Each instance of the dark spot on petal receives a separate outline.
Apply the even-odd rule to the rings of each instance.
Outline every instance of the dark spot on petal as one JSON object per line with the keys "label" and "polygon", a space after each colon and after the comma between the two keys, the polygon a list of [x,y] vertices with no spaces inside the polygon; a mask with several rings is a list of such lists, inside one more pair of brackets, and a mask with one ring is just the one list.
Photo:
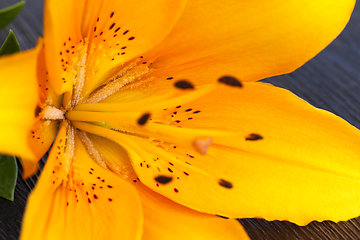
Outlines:
{"label": "dark spot on petal", "polygon": [[174,188],[174,191],[177,193],[180,191],[176,188]]}
{"label": "dark spot on petal", "polygon": [[111,202],[113,200],[110,198],[107,199]]}
{"label": "dark spot on petal", "polygon": [[115,23],[114,23],[110,26],[109,30],[111,30],[115,25]]}
{"label": "dark spot on petal", "polygon": [[174,171],[170,168],[168,168],[168,171],[172,173]]}
{"label": "dark spot on petal", "polygon": [[193,112],[193,114],[196,114],[202,112],[198,110],[198,111]]}
{"label": "dark spot on petal", "polygon": [[189,173],[188,173],[184,171],[183,173],[187,176],[189,176]]}
{"label": "dark spot on petal", "polygon": [[194,86],[189,82],[185,80],[181,80],[177,82],[173,85],[176,87],[180,89],[194,89]]}
{"label": "dark spot on petal", "polygon": [[177,108],[181,108],[181,105],[177,106],[175,107]]}
{"label": "dark spot on petal", "polygon": [[88,202],[91,203],[90,197],[89,199],[88,197]]}
{"label": "dark spot on petal", "polygon": [[136,37],[131,37],[127,40],[134,40],[135,38]]}
{"label": "dark spot on petal", "polygon": [[249,134],[246,138],[246,140],[253,141],[264,139],[263,138],[261,135],[253,133]]}
{"label": "dark spot on petal", "polygon": [[110,185],[106,186],[109,188],[114,188]]}
{"label": "dark spot on petal", "polygon": [[97,199],[98,199],[97,195],[95,194],[94,193],[94,198]]}
{"label": "dark spot on petal", "polygon": [[115,31],[115,33],[119,31],[120,29],[120,27],[118,27]]}
{"label": "dark spot on petal", "polygon": [[114,13],[113,11],[110,15],[110,18],[112,18],[114,14]]}
{"label": "dark spot on petal", "polygon": [[168,77],[167,80],[172,80],[174,78],[172,77]]}
{"label": "dark spot on petal", "polygon": [[38,105],[35,110],[35,117],[40,116],[38,115],[40,114],[42,110]]}
{"label": "dark spot on petal", "polygon": [[155,178],[155,181],[159,182],[157,183],[165,184],[170,183],[168,182],[172,181],[172,177],[160,176],[159,176]]}
{"label": "dark spot on petal", "polygon": [[223,76],[225,77],[221,77],[218,81],[225,84],[236,87],[242,87],[242,85],[240,81],[233,77],[227,76]]}
{"label": "dark spot on petal", "polygon": [[143,125],[147,122],[148,118],[149,120],[150,114],[148,113],[143,115],[139,118],[138,123],[139,125]]}
{"label": "dark spot on petal", "polygon": [[220,179],[218,183],[220,184],[218,185],[225,187],[225,188],[229,188],[229,189],[233,187],[232,183],[229,182],[223,179]]}
{"label": "dark spot on petal", "polygon": [[[126,30],[123,34],[124,35],[126,35],[129,31],[130,30]],[[129,38],[129,40],[130,40],[130,39]]]}
{"label": "dark spot on petal", "polygon": [[190,108],[184,111],[187,112],[192,111],[192,109]]}

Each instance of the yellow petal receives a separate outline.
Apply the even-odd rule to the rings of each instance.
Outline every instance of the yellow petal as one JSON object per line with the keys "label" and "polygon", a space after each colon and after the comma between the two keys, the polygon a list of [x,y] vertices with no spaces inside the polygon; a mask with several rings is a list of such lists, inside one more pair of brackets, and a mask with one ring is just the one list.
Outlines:
{"label": "yellow petal", "polygon": [[139,182],[136,175],[131,167],[130,160],[125,150],[117,144],[107,139],[90,134],[88,136],[101,157],[106,163],[110,170],[121,176],[126,176],[127,180],[136,186],[140,196],[144,212],[144,230],[143,239],[158,239],[156,240],[166,239],[248,239],[247,235],[240,224],[235,219],[227,220],[211,215],[201,213],[180,205],[154,192]]}
{"label": "yellow petal", "polygon": [[[7,56],[0,58],[0,72],[1,76],[0,101],[1,114],[0,127],[1,136],[0,143],[0,152],[6,154],[13,154],[19,157],[35,160],[34,156],[28,144],[28,136],[35,121],[35,111],[38,100],[37,78],[37,59],[41,46],[41,42],[39,42],[38,46],[34,49],[28,51]],[[21,67],[21,71],[19,71],[19,67]]]}
{"label": "yellow petal", "polygon": [[109,169],[118,175],[130,182],[137,181],[137,177],[135,173],[132,168],[131,163],[126,150],[116,143],[105,138],[104,138],[90,134],[88,136],[96,150],[98,151],[102,159],[106,164]]}
{"label": "yellow petal", "polygon": [[245,231],[239,222],[234,219],[225,219],[212,215],[201,213],[180,205],[160,195],[149,189],[140,183],[136,183],[136,186],[139,192],[144,212],[144,231],[143,240],[166,240],[170,239],[175,240],[191,239],[202,240],[200,239],[209,240],[229,240],[234,239],[238,240],[249,239]]}
{"label": "yellow petal", "polygon": [[138,56],[160,42],[170,31],[182,12],[185,1],[140,1],[86,1],[82,0],[75,3],[69,0],[59,1],[50,0],[45,3],[44,34],[47,66],[49,71],[51,82],[58,93],[71,91],[74,72],[78,72],[78,76],[81,77],[81,70],[86,68],[87,80],[84,92],[89,93],[105,80],[117,74],[117,67]]}
{"label": "yellow petal", "polygon": [[[250,83],[241,88],[223,86],[216,91],[193,102],[169,109],[160,116],[153,116],[154,121],[186,128],[230,131],[239,135],[234,137],[215,137],[205,156],[195,151],[166,143],[160,146],[177,159],[187,163],[169,162],[168,166],[172,171],[165,171],[167,177],[172,177],[171,182],[157,186],[153,175],[149,174],[149,170],[138,170],[137,173],[142,182],[159,193],[177,202],[200,211],[231,217],[260,217],[272,220],[288,220],[302,225],[314,220],[320,221],[327,220],[337,221],[350,219],[359,215],[360,209],[359,203],[360,171],[360,154],[359,150],[360,134],[358,130],[340,118],[328,112],[314,108],[288,91],[265,84]],[[177,110],[176,118],[181,123],[169,122],[168,116]],[[207,171],[202,177],[197,169]],[[206,174],[213,176],[218,182],[211,180]]]}
{"label": "yellow petal", "polygon": [[29,135],[28,136],[28,141],[31,148],[35,155],[35,159],[28,159],[22,158],[21,160],[23,168],[23,178],[25,179],[31,176],[37,172],[38,168],[37,163],[40,159],[47,151],[50,147],[54,140],[58,129],[58,121],[51,121],[41,120],[42,116],[41,111],[45,104],[51,106],[60,107],[61,101],[58,95],[54,91],[49,82],[46,69],[45,63],[44,52],[44,48],[40,47],[41,49],[38,55],[37,60],[37,79],[39,95],[39,99],[37,108],[35,112],[36,118],[35,123],[32,127]]}
{"label": "yellow petal", "polygon": [[354,6],[355,1],[351,0],[342,1],[314,0],[299,1],[295,0],[285,1],[280,0],[272,1],[264,0],[260,1],[232,0],[225,3],[218,1],[189,1],[183,14],[169,36],[158,46],[145,55],[145,60],[157,57],[156,61],[150,66],[157,70],[149,76],[159,76],[163,79],[170,77],[177,79],[185,78],[195,80],[199,83],[208,82],[214,79],[214,76],[229,75],[237,76],[243,81],[255,81],[271,76],[287,73],[296,69],[313,57],[330,43],[342,30],[348,21]]}
{"label": "yellow petal", "polygon": [[40,97],[39,107],[42,108],[44,107],[44,104],[51,106],[55,106],[56,108],[60,108],[62,102],[61,99],[61,95],[56,94],[56,93],[50,83],[47,69],[45,61],[45,54],[44,47],[42,47],[38,56],[37,71],[37,78],[39,89],[39,99]]}
{"label": "yellow petal", "polygon": [[75,135],[75,154],[69,169],[65,168],[66,163],[63,152],[66,136],[65,127],[61,127],[48,160],[37,184],[29,198],[22,226],[21,239],[140,239],[142,232],[142,211],[138,195],[134,187],[108,170],[101,167],[90,158],[79,138]]}
{"label": "yellow petal", "polygon": [[28,137],[29,145],[35,155],[35,158],[32,162],[27,159],[23,158],[21,160],[23,167],[23,178],[25,179],[32,176],[38,170],[37,163],[44,155],[49,149],[55,138],[58,128],[58,121],[43,120],[37,119],[37,121],[32,128]]}

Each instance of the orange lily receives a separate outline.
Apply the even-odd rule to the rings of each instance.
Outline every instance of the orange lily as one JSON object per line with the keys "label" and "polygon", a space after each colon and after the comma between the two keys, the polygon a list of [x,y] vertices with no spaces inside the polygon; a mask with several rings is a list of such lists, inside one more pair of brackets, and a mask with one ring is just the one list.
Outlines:
{"label": "orange lily", "polygon": [[[37,161],[52,146],[46,165],[37,184],[28,201],[21,234],[21,239],[246,239],[247,235],[235,218],[258,217],[291,221],[300,224],[306,224],[313,220],[345,220],[359,215],[360,155],[358,149],[360,134],[358,130],[332,114],[312,107],[286,90],[255,82],[263,78],[292,71],[310,59],[334,39],[346,25],[354,5],[354,1],[231,1],[226,3],[211,1],[92,1],[48,0],[45,5],[44,38],[35,49],[0,59],[0,71],[3,77],[2,98],[3,119],[0,128],[9,137],[1,140],[0,151],[22,157],[25,178],[37,172]],[[238,76],[242,83],[233,78],[224,75]],[[226,216],[231,219],[220,218],[214,215]],[[21,63],[21,71],[16,69]]]}

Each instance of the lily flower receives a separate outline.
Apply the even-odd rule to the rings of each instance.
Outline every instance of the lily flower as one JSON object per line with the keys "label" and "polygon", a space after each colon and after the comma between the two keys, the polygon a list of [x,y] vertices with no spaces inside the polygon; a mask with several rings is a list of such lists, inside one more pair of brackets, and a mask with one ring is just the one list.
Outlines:
{"label": "lily flower", "polygon": [[195,1],[171,0],[143,1],[47,0],[45,4],[44,37],[35,49],[0,58],[2,122],[0,152],[21,156],[25,178],[37,172],[37,162],[52,145],[47,162],[35,187],[28,200],[21,233],[22,239],[248,239],[247,235],[235,218],[261,217],[270,220],[286,220],[303,225],[315,220],[341,221],[358,216],[360,212],[360,172],[359,131],[337,116],[311,106],[286,90],[255,81],[295,70],[327,46],[345,27],[354,6],[354,1],[307,0],[303,1]]}

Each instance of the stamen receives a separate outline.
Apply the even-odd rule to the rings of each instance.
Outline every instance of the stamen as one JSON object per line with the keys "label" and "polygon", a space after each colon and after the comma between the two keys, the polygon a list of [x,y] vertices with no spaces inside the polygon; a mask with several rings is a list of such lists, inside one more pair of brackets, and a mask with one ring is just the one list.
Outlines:
{"label": "stamen", "polygon": [[233,77],[229,76],[225,76],[221,78],[218,81],[222,83],[226,84],[230,86],[238,87],[242,87],[242,85],[240,81]]}
{"label": "stamen", "polygon": [[67,125],[67,134],[66,142],[65,147],[66,145],[65,152],[65,164],[67,173],[70,173],[70,169],[73,159],[75,151],[75,131],[74,127],[71,126],[73,125],[66,123],[68,122],[64,121]]}
{"label": "stamen", "polygon": [[83,41],[83,44],[79,45],[77,51],[76,58],[80,58],[74,61],[78,63],[74,70],[75,72],[74,85],[72,101],[72,107],[76,106],[81,100],[81,93],[85,83],[85,75],[87,56],[87,44],[84,43],[88,41]]}
{"label": "stamen", "polygon": [[180,89],[194,89],[194,87],[190,82],[183,80],[177,82],[173,85],[176,87]]}
{"label": "stamen", "polygon": [[[166,169],[168,168],[167,162],[172,162],[174,166],[175,166],[185,172],[199,175],[219,185],[227,188],[231,188],[232,184],[226,180],[220,179],[203,170],[188,164],[176,158],[176,157],[160,148],[142,140],[143,139],[133,136],[124,134],[87,123],[74,121],[73,126],[84,131],[110,139],[117,142],[127,150],[132,157],[132,161],[139,161],[132,164],[136,172],[141,167],[137,167],[138,163],[144,159],[149,159],[149,154],[156,156],[165,161],[156,161],[156,164],[161,165]],[[154,175],[158,176],[157,168],[145,168],[149,171],[154,171]]]}
{"label": "stamen", "polygon": [[150,116],[150,114],[146,113],[148,114],[144,114],[138,121],[139,126],[140,125],[144,125],[146,123]]}
{"label": "stamen", "polygon": [[223,179],[220,179],[218,183],[220,184],[218,185],[225,187],[225,188],[229,188],[229,189],[233,187],[232,183],[229,182]]}
{"label": "stamen", "polygon": [[162,184],[166,184],[172,181],[172,177],[160,176],[159,176],[155,178],[155,182],[156,181]]}
{"label": "stamen", "polygon": [[102,100],[117,92],[124,86],[140,78],[145,75],[149,73],[149,68],[143,65],[137,66],[138,62],[142,59],[136,58],[123,67],[122,65],[116,76],[111,79],[103,84],[99,89],[93,92],[85,102],[86,103],[97,103]]}
{"label": "stamen", "polygon": [[166,99],[170,95],[174,96],[180,92],[175,90],[170,92],[169,95],[165,94],[163,100],[158,102],[151,102],[149,103],[147,99],[144,99],[136,101],[123,103],[112,103],[80,104],[75,107],[72,111],[86,111],[121,112],[132,112],[136,111],[147,112],[153,111],[160,110],[181,104],[184,104],[192,101],[216,89],[217,84],[212,84],[198,87],[196,91],[192,91],[186,94],[174,98]]}
{"label": "stamen", "polygon": [[133,112],[97,112],[77,111],[70,111],[65,114],[65,115],[68,120],[75,121],[97,122],[111,122],[115,121],[128,122],[135,123],[136,119],[140,118],[139,117],[139,113]]}
{"label": "stamen", "polygon": [[249,134],[246,138],[246,140],[253,141],[264,139],[263,138],[261,135],[253,133]]}
{"label": "stamen", "polygon": [[82,131],[77,131],[78,135],[82,142],[85,148],[89,154],[92,159],[102,167],[105,168],[107,168],[107,164],[105,162],[101,157],[101,156],[91,141],[88,137],[86,133]]}
{"label": "stamen", "polygon": [[149,122],[144,126],[140,127],[134,124],[128,123],[123,121],[121,122],[112,122],[108,122],[107,124],[110,128],[115,129],[125,129],[132,132],[137,136],[142,137],[147,137],[153,139],[159,140],[176,145],[192,149],[204,155],[207,151],[207,149],[211,144],[211,137],[218,136],[232,137],[236,135],[235,133],[227,132],[223,131],[207,130],[199,129],[179,128],[175,126]]}

